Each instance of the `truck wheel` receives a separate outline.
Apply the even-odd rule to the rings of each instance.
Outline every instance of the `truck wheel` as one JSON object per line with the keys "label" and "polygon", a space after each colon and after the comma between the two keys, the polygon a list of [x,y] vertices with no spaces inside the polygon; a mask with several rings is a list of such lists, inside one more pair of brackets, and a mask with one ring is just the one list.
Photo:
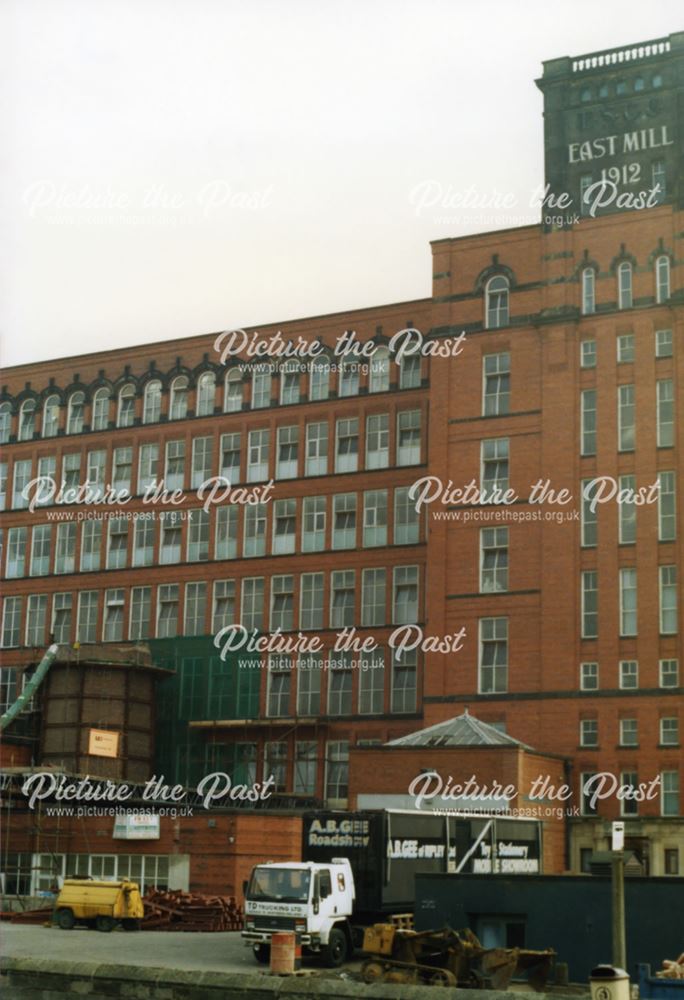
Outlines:
{"label": "truck wheel", "polygon": [[348,944],[346,935],[339,927],[333,927],[329,934],[328,945],[322,949],[323,960],[328,967],[339,967],[345,962],[348,952]]}
{"label": "truck wheel", "polygon": [[66,930],[73,929],[75,922],[75,918],[72,910],[68,908],[61,908],[57,914],[57,923],[60,928]]}
{"label": "truck wheel", "polygon": [[125,931],[135,931],[140,930],[140,920],[135,918],[124,918],[122,921],[122,926]]}
{"label": "truck wheel", "polygon": [[106,915],[98,915],[96,918],[95,926],[98,931],[105,932],[110,932],[114,929],[115,923],[114,919],[110,916]]}
{"label": "truck wheel", "polygon": [[270,959],[270,946],[265,944],[255,944],[253,947],[254,956],[257,962],[264,965],[269,963]]}

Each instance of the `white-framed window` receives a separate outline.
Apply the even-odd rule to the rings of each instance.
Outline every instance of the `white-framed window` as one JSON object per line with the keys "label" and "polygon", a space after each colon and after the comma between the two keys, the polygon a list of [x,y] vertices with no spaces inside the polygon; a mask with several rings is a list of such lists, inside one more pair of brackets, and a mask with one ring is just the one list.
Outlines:
{"label": "white-framed window", "polygon": [[295,795],[303,795],[312,796],[316,794],[318,756],[317,743],[313,741],[304,741],[296,740],[294,747],[295,751],[294,762],[294,781],[293,790]]}
{"label": "white-framed window", "polygon": [[124,518],[113,518],[109,520],[107,560],[107,569],[117,569],[124,568],[127,563],[127,553],[129,522]]}
{"label": "white-framed window", "polygon": [[348,798],[349,763],[349,741],[327,741],[326,747],[325,796],[328,806],[337,806],[342,807],[346,806]]}
{"label": "white-framed window", "polygon": [[583,216],[587,216],[590,211],[590,198],[588,194],[588,190],[591,186],[593,182],[593,178],[591,174],[583,174],[580,178],[580,214]]}
{"label": "white-framed window", "polygon": [[62,574],[73,573],[75,569],[76,533],[77,526],[75,522],[63,523],[57,525],[56,542],[56,549],[54,569],[54,574]]}
{"label": "white-framed window", "polygon": [[8,401],[4,403],[0,404],[0,443],[6,443],[9,441],[11,430],[11,405]]}
{"label": "white-framed window", "polygon": [[597,812],[597,806],[593,796],[594,795],[592,783],[596,776],[595,772],[582,772],[580,775],[580,810],[582,816],[594,816]]}
{"label": "white-framed window", "polygon": [[496,490],[504,491],[509,488],[509,438],[493,438],[481,440],[481,490],[489,495]]}
{"label": "white-framed window", "polygon": [[632,660],[624,660],[619,662],[619,685],[620,689],[631,690],[638,689],[639,684],[638,675],[638,661]]}
{"label": "white-framed window", "polygon": [[151,586],[146,586],[132,587],[131,596],[129,631],[129,639],[134,640],[150,638],[151,608]]}
{"label": "white-framed window", "polygon": [[482,359],[483,371],[483,397],[482,410],[483,416],[493,416],[509,414],[510,394],[510,352],[502,352],[494,354],[484,355]]}
{"label": "white-framed window", "polygon": [[[8,464],[5,460],[0,463],[0,510],[6,510],[7,490],[7,476]],[[39,470],[39,475],[43,475],[42,474]]]}
{"label": "white-framed window", "polygon": [[69,396],[67,415],[67,434],[78,434],[82,433],[84,425],[85,403],[85,394],[81,391],[76,391]]}
{"label": "white-framed window", "polygon": [[388,503],[387,490],[383,489],[363,492],[363,547],[368,548],[387,545],[387,539]]}
{"label": "white-framed window", "polygon": [[304,497],[302,513],[302,552],[324,551],[325,546],[326,518],[326,496],[316,496],[314,497]]}
{"label": "white-framed window", "polygon": [[509,532],[507,526],[497,528],[484,528],[480,530],[480,593],[505,592],[508,588],[508,560]]}
{"label": "white-framed window", "polygon": [[638,623],[637,592],[637,571],[635,567],[620,568],[619,575],[620,630],[620,636],[636,636]]}
{"label": "white-framed window", "polygon": [[247,482],[256,482],[268,479],[268,469],[270,438],[269,428],[249,431],[248,441]]}
{"label": "white-framed window", "polygon": [[118,642],[123,640],[124,634],[124,588],[106,589],[105,594],[103,628],[103,642]]}
{"label": "white-framed window", "polygon": [[633,384],[618,386],[618,448],[619,452],[633,451],[635,447],[635,388]]}
{"label": "white-framed window", "polygon": [[671,447],[674,443],[674,391],[672,379],[657,380],[656,387],[657,415],[657,447]]}
{"label": "white-framed window", "polygon": [[618,283],[618,308],[625,309],[632,307],[632,264],[626,261],[622,261],[618,267],[617,277]]}
{"label": "white-framed window", "polygon": [[251,506],[246,506],[244,514],[244,524],[243,557],[257,557],[265,555],[266,549],[266,536],[267,514],[266,504],[258,504]]}
{"label": "white-framed window", "polygon": [[659,579],[660,633],[664,635],[676,634],[678,629],[678,612],[677,603],[678,599],[677,584],[677,569],[676,565],[659,566]]}
{"label": "white-framed window", "polygon": [[384,707],[385,669],[385,656],[384,649],[378,648],[370,654],[361,654],[358,675],[358,712],[362,715],[382,714]]}
{"label": "white-framed window", "polygon": [[2,635],[2,644],[3,648],[11,648],[20,646],[20,630],[23,598],[19,596],[4,597],[3,610]]}
{"label": "white-framed window", "polygon": [[416,712],[417,694],[417,649],[404,651],[400,660],[394,650],[392,654],[391,697],[390,695],[391,713],[396,714]]}
{"label": "white-framed window", "polygon": [[596,308],[595,293],[595,272],[593,268],[587,267],[582,270],[582,315],[594,314]]}
{"label": "white-framed window", "polygon": [[400,466],[419,464],[421,460],[421,410],[400,411],[397,416],[397,451],[396,464]]}
{"label": "white-framed window", "polygon": [[290,575],[280,575],[271,577],[271,589],[270,629],[273,633],[278,629],[285,632],[291,631],[294,626],[294,577]]}
{"label": "white-framed window", "polygon": [[355,570],[343,570],[331,572],[330,623],[330,627],[340,629],[354,624],[355,616]]}
{"label": "white-framed window", "polygon": [[596,638],[598,634],[598,571],[591,570],[581,572],[581,613],[582,623],[581,634],[582,638]]}
{"label": "white-framed window", "polygon": [[[55,455],[43,456],[38,459],[38,478],[51,479],[56,482],[56,467],[57,459]],[[0,469],[0,493],[2,496],[2,503],[0,503],[0,509],[4,509],[4,500],[6,485],[6,463],[3,463],[3,468]],[[36,496],[37,505],[44,506],[51,502],[48,492],[45,491]],[[52,485],[47,482],[46,486],[50,487]]]}
{"label": "white-framed window", "polygon": [[620,802],[620,816],[634,816],[638,815],[638,801],[627,790],[636,790],[638,787],[638,772],[624,771],[620,775],[620,787],[625,790],[625,796]]}
{"label": "white-framed window", "polygon": [[214,372],[205,372],[200,375],[197,383],[196,396],[196,416],[204,416],[213,414],[215,404],[216,382]]}
{"label": "white-framed window", "polygon": [[12,506],[16,509],[28,509],[29,499],[23,495],[25,489],[30,481],[32,472],[32,459],[22,459],[20,460],[15,460],[13,470],[13,487]]}
{"label": "white-framed window", "polygon": [[187,512],[189,516],[187,535],[187,561],[206,561],[209,557],[210,512],[200,508],[197,508]]}
{"label": "white-framed window", "polygon": [[280,405],[297,404],[300,400],[300,367],[299,362],[295,359],[290,359],[281,366],[280,373]]}
{"label": "white-framed window", "polygon": [[59,644],[68,644],[71,640],[72,610],[73,598],[71,593],[55,593],[53,597],[51,631],[54,636],[54,641]]}
{"label": "white-framed window", "polygon": [[[54,394],[47,397],[44,402],[43,406],[42,427],[41,432],[43,438],[50,438],[56,436],[59,428],[59,414],[60,404],[59,397]],[[99,429],[94,426],[95,402],[93,402],[93,430]],[[98,397],[96,392],[94,400]]]}
{"label": "white-framed window", "polygon": [[64,481],[66,491],[75,490],[79,489],[80,480],[81,454],[78,452],[64,454],[62,460],[62,477]]}
{"label": "white-framed window", "polygon": [[340,473],[357,471],[358,467],[359,423],[359,418],[339,419],[336,424],[336,441],[335,472]]}
{"label": "white-framed window", "polygon": [[673,332],[671,329],[655,330],[655,354],[656,358],[673,357]]}
{"label": "white-framed window", "polygon": [[95,643],[97,640],[97,626],[99,595],[98,591],[79,591],[77,622],[77,639],[81,644],[86,643]]}
{"label": "white-framed window", "polygon": [[667,193],[666,176],[666,170],[664,160],[655,160],[652,165],[652,181],[651,185],[653,189],[657,189],[657,198],[659,204],[663,201]]}
{"label": "white-framed window", "polygon": [[599,690],[599,664],[596,662],[584,662],[580,664],[580,690],[587,691]]}
{"label": "white-framed window", "polygon": [[185,481],[185,440],[175,440],[167,441],[165,451],[165,464],[164,487],[168,490],[183,490]]}
{"label": "white-framed window", "polygon": [[52,526],[49,524],[35,525],[32,530],[30,572],[30,576],[41,576],[49,573],[50,561]]}
{"label": "white-framed window", "polygon": [[637,508],[632,498],[636,495],[636,475],[629,474],[619,477],[619,490],[624,492],[623,499],[618,502],[619,544],[635,544],[637,531]]}
{"label": "white-framed window", "polygon": [[289,658],[282,656],[270,656],[268,664],[267,687],[267,709],[266,713],[268,717],[287,717],[289,713],[291,690],[292,666]]}
{"label": "white-framed window", "polygon": [[212,436],[203,436],[192,439],[192,462],[191,489],[198,489],[204,482],[210,478],[212,473],[213,453],[213,440]]}
{"label": "white-framed window", "polygon": [[370,360],[369,385],[369,393],[385,392],[389,390],[390,386],[390,361],[389,352],[386,347],[377,347]]}
{"label": "white-framed window", "polygon": [[185,587],[184,634],[194,636],[205,634],[206,601],[207,593],[207,582],[188,582]]}
{"label": "white-framed window", "polygon": [[157,627],[156,634],[158,638],[175,637],[178,633],[179,591],[179,584],[164,584],[157,587]]}
{"label": "white-framed window", "polygon": [[357,498],[355,492],[346,494],[338,494],[333,497],[333,516],[332,549],[344,549],[355,548],[356,542]]}
{"label": "white-framed window", "polygon": [[321,400],[325,400],[329,398],[330,368],[330,362],[325,356],[320,356],[310,361],[310,388],[309,397],[311,401]]}
{"label": "white-framed window", "polygon": [[279,741],[266,741],[264,745],[264,780],[272,779],[270,786],[275,792],[285,792],[287,788],[287,768],[288,746],[286,739]]}
{"label": "white-framed window", "polygon": [[300,584],[300,627],[303,630],[320,629],[324,628],[324,573],[318,572],[316,573],[305,573],[301,575]]}
{"label": "white-framed window", "polygon": [[215,636],[223,628],[235,624],[236,606],[236,589],[235,580],[219,580],[214,582],[213,591],[212,630]]}
{"label": "white-framed window", "polygon": [[617,363],[633,363],[635,360],[635,344],[634,333],[622,334],[616,337],[617,356]]}
{"label": "white-framed window", "polygon": [[264,594],[264,580],[262,576],[257,578],[246,578],[242,580],[241,591],[241,622],[247,630],[261,630],[263,626]]}
{"label": "white-framed window", "polygon": [[161,381],[154,379],[147,382],[145,386],[143,400],[143,424],[155,423],[159,422],[161,414],[161,409],[162,387]]}
{"label": "white-framed window", "polygon": [[278,479],[296,478],[298,474],[298,452],[299,428],[295,425],[277,428],[277,444],[276,475]]}
{"label": "white-framed window", "polygon": [[623,718],[619,720],[619,740],[620,746],[627,747],[637,747],[639,742],[638,725],[638,720],[634,718]]}
{"label": "white-framed window", "polygon": [[504,617],[479,619],[479,692],[483,694],[504,693],[508,687],[508,619]]}
{"label": "white-framed window", "polygon": [[161,565],[166,565],[180,562],[182,549],[182,527],[181,512],[177,510],[169,510],[160,512],[160,542],[159,561]]}
{"label": "white-framed window", "polygon": [[238,519],[238,508],[232,505],[223,505],[216,508],[215,521],[215,560],[229,560],[237,557]]}
{"label": "white-framed window", "polygon": [[360,371],[360,366],[359,362],[352,358],[342,358],[339,363],[339,397],[342,398],[358,395],[359,391]]}
{"label": "white-framed window", "polygon": [[101,557],[102,521],[84,521],[82,526],[80,564],[80,571],[84,572],[96,570],[100,568]]}
{"label": "white-framed window", "polygon": [[92,404],[92,430],[106,430],[109,425],[109,413],[111,393],[109,387],[101,387],[94,393]]}
{"label": "white-framed window", "polygon": [[19,415],[18,441],[28,441],[32,440],[35,432],[36,414],[36,403],[35,399],[26,399],[21,405]]}
{"label": "white-framed window", "polygon": [[592,339],[586,339],[580,342],[580,367],[583,369],[595,368],[597,360],[596,341]]}
{"label": "white-framed window", "polygon": [[489,279],[485,288],[485,303],[486,329],[494,329],[509,325],[509,282],[504,276],[498,275]]}
{"label": "white-framed window", "polygon": [[419,515],[415,503],[409,497],[410,487],[400,487],[394,490],[394,544],[412,544],[419,542],[420,532]]}
{"label": "white-framed window", "polygon": [[145,517],[138,517],[133,521],[134,527],[133,552],[132,563],[133,567],[146,566],[152,566],[154,563],[155,521]]}
{"label": "white-framed window", "polygon": [[660,720],[660,744],[663,746],[679,746],[679,718],[674,717],[662,717]]}
{"label": "white-framed window", "polygon": [[584,719],[580,721],[580,746],[583,748],[594,748],[598,747],[598,720],[594,719]]}
{"label": "white-framed window", "polygon": [[655,266],[656,290],[656,301],[660,304],[665,303],[670,297],[670,262],[669,257],[665,255],[661,255],[656,259]]}
{"label": "white-framed window", "polygon": [[115,448],[113,452],[112,475],[112,485],[117,492],[125,491],[130,494],[132,478],[132,469],[133,449],[130,447],[123,447]]}
{"label": "white-framed window", "polygon": [[580,416],[581,420],[580,433],[580,452],[582,456],[596,455],[597,415],[596,390],[588,389],[580,392]]}
{"label": "white-framed window", "polygon": [[138,480],[138,494],[144,494],[147,489],[152,487],[156,484],[158,475],[159,449],[159,445],[156,443],[141,444],[139,451]]}
{"label": "white-framed window", "polygon": [[337,652],[331,661],[328,673],[327,708],[327,715],[339,717],[351,714],[353,705],[352,697],[353,679],[353,654],[349,652]]}
{"label": "white-framed window", "polygon": [[659,662],[659,679],[661,688],[675,688],[679,686],[679,665],[677,659],[661,659]]}
{"label": "white-framed window", "polygon": [[382,626],[386,624],[386,568],[371,568],[362,570],[361,624],[366,627],[375,626]]}
{"label": "white-framed window", "polygon": [[89,492],[98,497],[103,496],[105,483],[106,449],[99,449],[87,452],[86,478],[89,486]]}
{"label": "white-framed window", "polygon": [[238,367],[234,367],[227,372],[224,382],[224,412],[238,412],[242,410],[243,402],[243,380],[242,373]]}
{"label": "white-framed window", "polygon": [[413,624],[419,621],[419,582],[417,566],[396,566],[393,572],[393,616],[392,620],[394,624]]}
{"label": "white-framed window", "polygon": [[421,358],[419,354],[403,355],[400,363],[399,388],[402,389],[419,388],[421,384]]}
{"label": "white-framed window", "polygon": [[8,529],[7,544],[6,569],[5,573],[7,578],[22,578],[25,574],[25,567],[27,536],[27,529],[24,525],[19,527],[12,527]]}
{"label": "white-framed window", "polygon": [[661,815],[666,816],[680,816],[679,771],[675,770],[661,772]]}
{"label": "white-framed window", "polygon": [[47,595],[35,594],[29,594],[28,599],[26,621],[26,631],[25,642],[27,646],[43,646],[45,642],[47,615],[48,599]]}
{"label": "white-framed window", "polygon": [[173,379],[170,389],[170,397],[169,420],[176,420],[184,419],[187,415],[188,403],[188,393],[189,381],[187,376],[183,375],[179,375]]}
{"label": "white-framed window", "polygon": [[296,499],[285,499],[274,502],[272,549],[272,554],[290,554],[295,552],[296,530]]}
{"label": "white-framed window", "polygon": [[135,408],[135,388],[133,384],[127,383],[119,389],[118,400],[117,427],[129,427],[133,425]]}
{"label": "white-framed window", "polygon": [[297,670],[297,714],[301,717],[317,717],[320,712],[322,667],[321,660],[321,653],[310,653],[299,658]]}
{"label": "white-framed window", "polygon": [[375,414],[367,417],[366,430],[366,469],[388,468],[389,464],[389,414]]}
{"label": "white-framed window", "polygon": [[674,471],[660,471],[658,475],[659,489],[658,495],[659,541],[673,541],[676,537],[676,480]]}
{"label": "white-framed window", "polygon": [[326,420],[321,422],[310,423],[306,424],[306,443],[305,476],[325,475],[327,471],[328,457],[328,424]]}
{"label": "white-framed window", "polygon": [[271,392],[271,372],[269,364],[255,364],[252,369],[251,404],[252,409],[266,408],[270,406]]}
{"label": "white-framed window", "polygon": [[241,473],[240,469],[241,461],[241,434],[237,432],[222,434],[220,440],[220,464],[219,475],[227,480],[233,486],[241,482]]}
{"label": "white-framed window", "polygon": [[581,482],[581,507],[580,511],[581,519],[580,521],[581,547],[594,547],[597,545],[598,533],[597,512],[595,506],[592,510],[592,502],[595,497],[596,492],[596,488],[590,485],[593,481],[589,479],[583,479]]}

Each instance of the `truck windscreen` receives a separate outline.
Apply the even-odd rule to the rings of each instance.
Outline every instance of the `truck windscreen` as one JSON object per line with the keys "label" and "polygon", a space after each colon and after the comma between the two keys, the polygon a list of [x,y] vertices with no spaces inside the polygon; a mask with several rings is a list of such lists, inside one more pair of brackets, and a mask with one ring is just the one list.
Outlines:
{"label": "truck windscreen", "polygon": [[258,900],[298,902],[308,902],[310,881],[310,871],[303,869],[268,868],[257,868],[253,872],[247,894],[249,899]]}

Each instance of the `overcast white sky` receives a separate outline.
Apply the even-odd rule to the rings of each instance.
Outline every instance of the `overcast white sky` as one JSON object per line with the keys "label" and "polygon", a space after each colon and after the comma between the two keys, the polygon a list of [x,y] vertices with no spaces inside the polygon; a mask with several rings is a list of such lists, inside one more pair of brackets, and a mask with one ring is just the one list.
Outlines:
{"label": "overcast white sky", "polygon": [[[6,0],[2,7],[0,63],[6,81],[0,111],[3,134],[2,357],[9,365],[430,295],[430,240],[536,221],[529,199],[543,179],[542,98],[534,84],[543,60],[655,38],[684,28],[681,0],[651,0],[648,4],[611,0],[392,0]],[[463,210],[442,205],[442,198],[475,185],[481,197],[509,192],[516,204],[507,210]]]}

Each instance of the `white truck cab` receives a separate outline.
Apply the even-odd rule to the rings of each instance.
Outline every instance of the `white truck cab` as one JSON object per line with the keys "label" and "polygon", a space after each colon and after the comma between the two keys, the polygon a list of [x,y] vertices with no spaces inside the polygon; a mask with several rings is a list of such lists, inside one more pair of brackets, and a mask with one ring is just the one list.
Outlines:
{"label": "white truck cab", "polygon": [[349,859],[334,857],[330,863],[298,862],[260,864],[254,868],[245,889],[245,916],[243,938],[252,945],[256,959],[264,963],[269,961],[271,935],[280,931],[293,931],[299,935],[303,947],[314,953],[321,953],[328,965],[337,966],[343,964],[352,949],[352,936],[349,921],[354,909],[355,891],[353,875]]}

